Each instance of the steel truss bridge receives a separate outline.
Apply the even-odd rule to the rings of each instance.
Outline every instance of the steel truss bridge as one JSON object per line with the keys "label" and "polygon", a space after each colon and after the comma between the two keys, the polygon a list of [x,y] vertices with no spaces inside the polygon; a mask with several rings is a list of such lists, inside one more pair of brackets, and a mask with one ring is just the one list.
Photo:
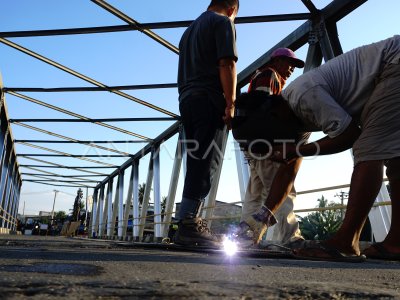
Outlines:
{"label": "steel truss bridge", "polygon": [[[128,91],[159,89],[176,89],[176,83],[125,85],[111,86],[94,79],[15,42],[11,38],[38,38],[52,36],[64,37],[72,35],[80,35],[84,38],[93,34],[112,34],[129,31],[140,31],[144,39],[150,39],[160,47],[159,51],[169,51],[175,54],[179,53],[177,47],[167,40],[156,34],[154,30],[188,27],[192,20],[149,23],[140,23],[104,0],[92,0],[93,4],[123,21],[126,25],[117,25],[96,27],[0,32],[0,43],[70,75],[90,85],[86,86],[48,88],[38,87],[8,87],[1,84],[0,183],[0,229],[5,233],[16,230],[16,219],[20,198],[21,186],[24,181],[56,187],[86,188],[92,190],[93,198],[89,228],[91,236],[142,241],[149,207],[150,194],[153,189],[154,210],[152,214],[154,238],[157,242],[167,235],[174,209],[175,200],[180,197],[176,192],[185,150],[180,146],[179,139],[183,133],[178,115],[150,101],[146,101],[131,95]],[[338,35],[337,22],[368,1],[366,0],[335,0],[319,10],[311,0],[297,0],[302,2],[307,9],[306,13],[238,17],[235,21],[237,25],[255,23],[305,20],[302,24],[241,71],[238,75],[238,90],[244,87],[255,70],[267,63],[273,50],[279,47],[288,47],[295,51],[304,45],[308,47],[304,73],[343,52]],[[98,92],[105,91],[116,97],[121,97],[152,110],[156,112],[157,117],[107,118],[91,118],[72,111],[26,95],[26,93],[49,93]],[[57,133],[48,128],[43,129],[29,124],[36,122],[47,124],[61,123],[65,126],[78,122],[91,123],[130,136],[131,140],[93,140],[88,132],[87,139],[76,138]],[[68,118],[10,118],[7,111],[6,99],[7,95],[38,105],[68,116]],[[127,159],[121,164],[107,163],[94,159],[105,155],[73,154],[41,146],[41,144],[52,145],[80,144],[101,151],[108,152],[107,158]],[[167,141],[178,136],[171,178],[160,178],[160,147]],[[169,122],[173,124],[151,138],[140,132],[135,132],[109,124],[115,122],[130,122],[130,128],[141,129],[133,124],[140,122]],[[378,240],[385,235],[390,212],[387,207],[378,207],[370,216],[374,234]],[[205,219],[212,220],[222,163],[205,203],[202,214]],[[150,156],[142,205],[139,205],[139,164],[146,156]],[[243,195],[249,175],[242,154],[238,150],[236,156],[240,190]],[[30,136],[14,139],[11,126],[17,126],[51,136],[48,140],[30,138]],[[103,144],[129,143],[143,146],[134,154],[103,146]],[[87,165],[69,165],[52,162],[42,157],[67,157],[91,163]],[[169,180],[169,188],[163,215],[161,209],[160,180]],[[16,144],[43,151],[46,154],[30,153],[16,153]],[[379,201],[387,200],[387,192],[383,185]],[[32,164],[18,164],[18,157],[31,160]],[[129,218],[133,221],[133,232],[127,232]],[[80,174],[70,175],[70,169]],[[128,175],[130,180],[123,180]],[[4,78],[9,74],[3,74]]]}

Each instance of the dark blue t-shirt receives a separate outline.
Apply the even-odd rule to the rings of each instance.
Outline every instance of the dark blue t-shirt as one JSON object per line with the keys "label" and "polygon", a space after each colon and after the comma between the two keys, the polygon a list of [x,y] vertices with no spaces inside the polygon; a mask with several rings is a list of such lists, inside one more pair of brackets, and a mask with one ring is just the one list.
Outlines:
{"label": "dark blue t-shirt", "polygon": [[233,58],[236,62],[238,57],[236,47],[236,33],[234,23],[227,17],[216,13],[212,11],[206,11],[197,18],[185,31],[180,41],[179,46],[178,87],[180,101],[184,99],[192,93],[204,92],[208,94],[213,98],[219,98],[218,108],[222,105],[225,107],[225,102],[222,96],[223,92],[219,76],[218,61],[223,58]]}

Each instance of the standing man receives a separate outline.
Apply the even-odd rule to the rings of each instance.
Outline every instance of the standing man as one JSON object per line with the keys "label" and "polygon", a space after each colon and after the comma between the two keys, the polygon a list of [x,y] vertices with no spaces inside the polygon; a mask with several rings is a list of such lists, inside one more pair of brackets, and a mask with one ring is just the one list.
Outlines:
{"label": "standing man", "polygon": [[[265,158],[265,154],[261,154],[245,152],[245,155],[248,160],[250,168],[250,179],[247,188],[242,210],[241,220],[237,234],[241,238],[247,239],[250,235],[254,244],[258,244],[266,231],[267,227],[264,223],[256,222],[252,215],[256,213],[261,207],[269,192],[271,184],[280,164],[269,159]],[[293,51],[287,48],[277,48],[271,55],[271,59],[267,65],[256,71],[251,80],[248,92],[257,91],[265,92],[266,95],[280,95],[287,79],[290,77],[296,67],[300,68],[304,68],[304,61],[298,59]],[[298,242],[304,240],[300,231],[298,222],[293,211],[296,192],[293,186],[286,199],[275,215],[277,223],[274,227],[274,231],[272,241],[288,246],[299,244]]]}
{"label": "standing man", "polygon": [[185,144],[187,152],[187,167],[181,204],[179,212],[179,227],[174,239],[176,244],[220,247],[220,240],[210,232],[205,221],[198,216],[201,206],[211,187],[212,177],[224,157],[220,151],[226,126],[230,129],[230,124],[234,111],[234,104],[236,97],[236,62],[238,58],[236,47],[236,33],[234,23],[239,7],[239,0],[212,0],[207,10],[203,13],[186,29],[179,43],[178,89],[179,93],[179,107],[185,134]]}

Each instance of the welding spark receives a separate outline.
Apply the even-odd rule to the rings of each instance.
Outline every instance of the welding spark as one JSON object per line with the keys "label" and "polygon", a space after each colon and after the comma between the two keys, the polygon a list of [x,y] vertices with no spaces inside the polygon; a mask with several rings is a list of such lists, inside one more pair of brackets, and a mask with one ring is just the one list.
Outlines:
{"label": "welding spark", "polygon": [[225,237],[224,241],[223,242],[223,248],[226,254],[226,255],[231,256],[235,255],[235,254],[238,250],[238,246],[236,242],[232,240],[228,237]]}

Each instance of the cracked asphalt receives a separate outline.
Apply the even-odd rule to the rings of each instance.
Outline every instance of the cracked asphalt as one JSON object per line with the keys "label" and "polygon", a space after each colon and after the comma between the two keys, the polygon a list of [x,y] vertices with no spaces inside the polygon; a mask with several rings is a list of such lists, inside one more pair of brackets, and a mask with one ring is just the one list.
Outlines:
{"label": "cracked asphalt", "polygon": [[400,299],[400,263],[374,260],[369,260],[363,263],[346,263],[303,261],[278,257],[228,257],[222,254],[199,252],[191,252],[134,246],[127,242],[121,242],[60,237],[9,235],[0,235],[0,299],[58,299],[62,298],[75,299]]}

